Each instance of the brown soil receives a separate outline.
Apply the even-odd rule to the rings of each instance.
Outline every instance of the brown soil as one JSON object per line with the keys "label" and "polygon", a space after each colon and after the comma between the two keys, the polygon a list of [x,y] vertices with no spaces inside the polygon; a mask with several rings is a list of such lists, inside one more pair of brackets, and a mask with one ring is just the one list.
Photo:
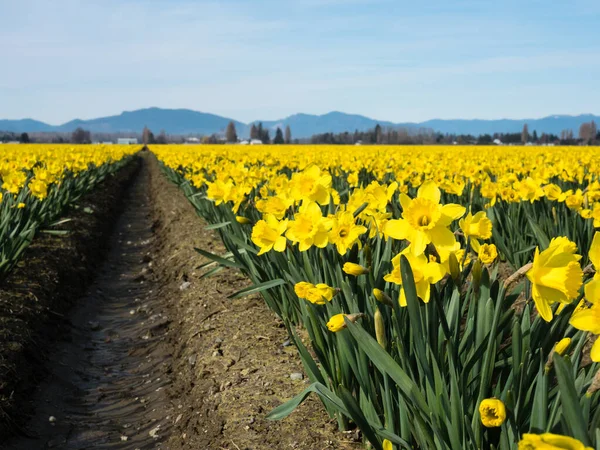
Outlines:
{"label": "brown soil", "polygon": [[68,321],[64,315],[82,294],[93,277],[93,273],[106,250],[104,243],[110,234],[113,226],[112,218],[118,213],[121,205],[119,198],[139,169],[139,160],[130,164],[116,175],[108,178],[93,192],[85,196],[64,215],[72,220],[58,227],[68,232],[67,237],[40,233],[26,251],[22,260],[0,287],[0,443],[11,433],[17,430],[32,410],[26,401],[39,381],[44,378],[43,364],[48,361],[49,337],[63,335],[68,329]]}
{"label": "brown soil", "polygon": [[[227,296],[247,285],[248,281],[238,272],[228,269],[210,278],[202,278],[196,267],[206,261],[192,249],[198,247],[217,253],[225,251],[216,235],[207,231],[182,193],[161,175],[154,157],[144,154],[141,169],[127,195],[123,198],[124,210],[110,239],[103,233],[93,233],[87,260],[105,246],[110,249],[93,282],[66,317],[50,313],[45,320],[54,326],[61,323],[66,332],[56,334],[59,341],[43,364],[48,376],[32,394],[29,402],[12,402],[35,413],[18,436],[3,447],[9,449],[65,448],[180,449],[252,449],[293,448],[298,449],[361,448],[349,435],[339,433],[319,402],[312,398],[283,422],[271,422],[264,419],[266,413],[304,388],[305,381],[293,381],[289,374],[303,371],[294,347],[284,345],[286,331],[257,296],[228,301]],[[59,255],[49,261],[58,274],[82,265]],[[26,386],[30,395],[40,377],[13,379],[12,385]],[[21,359],[41,363],[26,339],[14,340],[29,351]],[[112,208],[104,216],[114,222],[118,193],[106,201]],[[60,299],[44,295],[44,303],[55,312]],[[67,292],[63,277],[56,275],[56,292]],[[87,274],[98,265],[91,263],[78,269]],[[13,283],[5,290],[14,296],[18,286]],[[46,348],[39,332],[35,345]],[[30,260],[29,254],[24,260],[26,268]]]}

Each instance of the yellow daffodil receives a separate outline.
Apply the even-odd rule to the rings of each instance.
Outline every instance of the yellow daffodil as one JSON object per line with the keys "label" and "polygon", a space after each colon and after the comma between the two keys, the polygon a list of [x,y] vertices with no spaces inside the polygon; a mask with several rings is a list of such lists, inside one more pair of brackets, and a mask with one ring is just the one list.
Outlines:
{"label": "yellow daffodil", "polygon": [[318,305],[322,305],[331,300],[337,294],[337,290],[325,284],[321,283],[314,285],[307,282],[300,282],[295,285],[295,292],[299,298],[304,299],[310,302]]}
{"label": "yellow daffodil", "polygon": [[595,232],[588,254],[590,260],[593,265],[595,272],[593,279],[586,284],[584,288],[585,296],[588,301],[595,304],[600,302],[600,274],[598,271],[600,268],[600,232]]}
{"label": "yellow daffodil", "polygon": [[480,418],[483,425],[489,428],[501,426],[506,419],[506,411],[504,403],[500,400],[496,398],[489,398],[481,401],[479,408]]}
{"label": "yellow daffodil", "polygon": [[311,165],[302,171],[294,174],[290,182],[290,191],[293,199],[298,202],[302,200],[309,200],[317,203],[321,205],[325,205],[329,203],[331,188],[332,177],[328,172],[324,171],[316,165]]}
{"label": "yellow daffodil", "polygon": [[400,194],[400,200],[403,210],[401,219],[389,220],[385,226],[385,234],[398,240],[407,239],[411,244],[410,246],[414,255],[422,255],[428,243],[433,243],[436,248],[449,248],[454,246],[455,242],[454,234],[448,229],[449,225],[464,214],[465,208],[460,205],[454,204],[440,205],[441,192],[433,182],[427,181],[420,186],[416,199],[410,199],[406,194]]}
{"label": "yellow daffodil", "polygon": [[[405,255],[411,267],[418,297],[424,302],[428,303],[430,298],[431,286],[441,280],[447,272],[443,265],[436,262],[429,262],[427,257],[423,254],[416,256],[408,246],[404,251],[397,255],[392,259],[393,269],[391,273],[383,277],[386,281],[394,283],[398,285],[402,285],[401,268],[401,256]],[[406,297],[403,288],[401,288],[399,303],[402,307],[407,305]]]}
{"label": "yellow daffodil", "polygon": [[593,450],[592,447],[587,447],[580,441],[574,438],[562,435],[547,433],[539,434],[525,433],[518,444],[518,449],[521,450]]}
{"label": "yellow daffodil", "polygon": [[571,338],[562,338],[558,343],[557,342],[554,348],[554,353],[555,353],[562,356],[566,351],[571,343]]}
{"label": "yellow daffodil", "polygon": [[366,232],[367,228],[361,225],[357,225],[354,217],[352,213],[347,211],[342,211],[331,217],[330,222],[331,228],[328,237],[330,243],[334,244],[341,255],[345,254],[358,240],[360,236]]}
{"label": "yellow daffodil", "polygon": [[344,319],[347,316],[344,314],[337,314],[333,316],[332,316],[327,323],[327,326],[330,332],[337,332],[341,330],[346,327],[346,325]]}
{"label": "yellow daffodil", "polygon": [[330,221],[323,217],[321,210],[318,204],[311,201],[304,202],[300,207],[298,213],[294,215],[294,220],[289,220],[286,236],[291,242],[299,244],[299,251],[305,251],[314,246],[321,248],[325,247],[328,243],[328,234],[330,226]]}
{"label": "yellow daffodil", "polygon": [[242,216],[236,216],[236,221],[241,224],[251,224],[252,222],[250,219]]}
{"label": "yellow daffodil", "polygon": [[459,225],[466,238],[482,239],[484,240],[492,238],[492,223],[483,210],[473,215],[469,212],[466,216],[459,221]]}
{"label": "yellow daffodil", "polygon": [[532,267],[526,274],[532,285],[532,296],[539,314],[547,322],[551,321],[553,316],[551,306],[556,303],[570,303],[577,298],[582,282],[583,273],[579,263],[581,256],[575,253],[577,249],[576,244],[565,237],[553,238],[547,249],[541,252],[536,248]]}
{"label": "yellow daffodil", "polygon": [[357,276],[369,273],[369,270],[361,265],[349,262],[347,262],[343,265],[343,269],[344,273],[355,276]]}
{"label": "yellow daffodil", "polygon": [[478,253],[478,257],[483,264],[492,264],[496,259],[498,255],[496,246],[493,244],[484,244],[480,246]]}
{"label": "yellow daffodil", "polygon": [[258,255],[261,255],[273,249],[278,252],[283,252],[286,247],[286,239],[283,235],[287,228],[287,220],[278,221],[273,215],[266,215],[264,220],[259,220],[253,227],[251,239],[260,249]]}
{"label": "yellow daffodil", "polygon": [[337,314],[331,317],[327,323],[327,326],[330,332],[338,332],[347,327],[346,326],[345,319],[346,319],[353,323],[359,318],[364,315],[361,313],[354,314]]}

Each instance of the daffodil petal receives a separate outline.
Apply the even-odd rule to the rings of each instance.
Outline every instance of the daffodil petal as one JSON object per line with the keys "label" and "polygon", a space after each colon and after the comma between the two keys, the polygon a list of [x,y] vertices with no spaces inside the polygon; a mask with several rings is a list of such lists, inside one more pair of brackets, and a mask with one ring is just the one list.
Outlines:
{"label": "daffodil petal", "polygon": [[595,334],[600,334],[600,308],[596,307],[591,308],[582,310],[574,312],[571,318],[569,323],[575,328],[580,330],[587,331],[591,332]]}
{"label": "daffodil petal", "polygon": [[418,190],[417,197],[420,198],[425,198],[430,200],[436,204],[439,204],[441,196],[440,190],[437,186],[433,181],[427,181],[421,185]]}
{"label": "daffodil petal", "polygon": [[600,362],[600,338],[597,338],[592,347],[590,352],[590,356],[593,362]]}
{"label": "daffodil petal", "polygon": [[384,228],[384,233],[394,239],[400,240],[407,239],[410,233],[410,226],[406,220],[402,219],[398,219],[394,220],[389,220],[386,224]]}

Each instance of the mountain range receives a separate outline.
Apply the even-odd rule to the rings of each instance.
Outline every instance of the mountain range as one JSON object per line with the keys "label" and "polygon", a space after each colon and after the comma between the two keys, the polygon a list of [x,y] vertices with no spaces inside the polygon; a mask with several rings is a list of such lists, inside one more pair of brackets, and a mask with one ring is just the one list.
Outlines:
{"label": "mountain range", "polygon": [[[536,119],[502,119],[492,120],[470,119],[435,119],[419,122],[397,123],[372,119],[361,115],[349,114],[335,111],[323,115],[297,114],[275,121],[262,120],[263,127],[271,130],[272,137],[277,127],[290,126],[293,138],[307,138],[315,134],[330,132],[337,133],[357,130],[362,131],[373,128],[378,124],[385,128],[389,127],[415,129],[426,128],[443,133],[479,135],[500,132],[520,132],[526,123],[530,132],[559,134],[562,130],[569,129],[576,135],[580,125],[585,122],[595,121],[600,124],[600,116],[586,114],[574,116],[566,115],[554,115]],[[76,119],[60,125],[52,125],[32,119],[8,120],[0,120],[0,131],[19,132],[73,132],[78,126],[95,133],[140,133],[145,125],[156,134],[162,130],[169,134],[181,135],[222,133],[230,121],[234,122],[239,137],[247,138],[252,124],[260,121],[245,123],[217,115],[186,109],[166,109],[153,107],[131,111],[125,111],[118,115],[86,120]]]}

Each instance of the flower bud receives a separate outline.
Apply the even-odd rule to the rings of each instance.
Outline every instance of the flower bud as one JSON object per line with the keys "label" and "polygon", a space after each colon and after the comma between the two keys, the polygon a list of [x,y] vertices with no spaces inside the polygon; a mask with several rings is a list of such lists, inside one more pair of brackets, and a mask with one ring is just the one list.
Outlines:
{"label": "flower bud", "polygon": [[571,338],[566,337],[557,342],[548,357],[548,359],[545,365],[545,372],[548,373],[553,365],[553,357],[555,353],[561,356],[566,352],[571,342]]}
{"label": "flower bud", "polygon": [[361,265],[349,262],[346,262],[343,266],[343,270],[346,274],[350,275],[357,276],[369,273],[369,270]]}
{"label": "flower bud", "polygon": [[385,329],[385,323],[382,315],[378,307],[376,309],[374,316],[374,321],[376,337],[377,341],[381,346],[382,348],[386,349],[387,345],[387,339]]}
{"label": "flower bud", "polygon": [[331,317],[327,324],[329,331],[336,332],[340,331],[346,327],[345,318],[346,318],[353,323],[361,317],[365,315],[361,313],[356,313],[354,314],[337,314]]}
{"label": "flower bud", "polygon": [[393,303],[391,298],[386,294],[382,291],[380,289],[374,288],[372,292],[373,292],[374,297],[380,302],[385,304],[391,307],[393,307]]}
{"label": "flower bud", "polygon": [[250,219],[242,216],[236,216],[236,221],[241,224],[251,224],[252,222]]}
{"label": "flower bud", "polygon": [[471,274],[472,274],[473,284],[474,287],[476,291],[479,287],[482,274],[482,266],[480,260],[476,260],[473,264]]}
{"label": "flower bud", "polygon": [[451,252],[448,259],[450,275],[456,284],[460,284],[460,268],[459,263],[457,257],[454,253]]}

